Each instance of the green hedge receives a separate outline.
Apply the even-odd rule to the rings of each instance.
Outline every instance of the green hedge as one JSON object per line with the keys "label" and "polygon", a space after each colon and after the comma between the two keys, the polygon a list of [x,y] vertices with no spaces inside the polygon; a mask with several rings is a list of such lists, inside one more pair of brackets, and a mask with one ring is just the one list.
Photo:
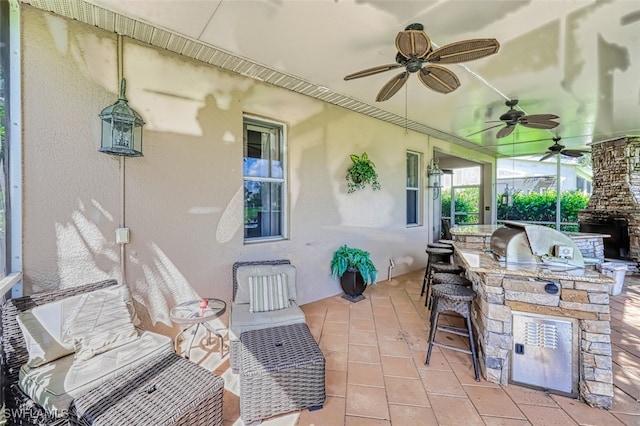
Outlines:
{"label": "green hedge", "polygon": [[[512,206],[504,206],[500,204],[501,193],[496,201],[498,220],[531,221],[556,222],[556,191],[550,190],[543,193],[514,193]],[[577,222],[578,212],[586,207],[590,198],[579,191],[566,191],[561,194],[561,222]],[[478,200],[475,191],[460,191],[456,199],[455,211],[478,212]],[[451,194],[442,194],[442,211],[444,216],[448,216],[451,204]],[[577,231],[577,226],[563,226],[563,230],[572,231]]]}
{"label": "green hedge", "polygon": [[[556,191],[550,190],[543,193],[528,193],[530,194],[518,193],[514,194],[512,206],[504,206],[500,204],[500,196],[497,200],[498,209],[497,214],[498,220],[538,221],[555,222],[556,218],[556,209],[557,195]],[[561,194],[561,222],[577,222],[578,218],[578,212],[586,207],[590,198],[579,191],[566,191]]]}

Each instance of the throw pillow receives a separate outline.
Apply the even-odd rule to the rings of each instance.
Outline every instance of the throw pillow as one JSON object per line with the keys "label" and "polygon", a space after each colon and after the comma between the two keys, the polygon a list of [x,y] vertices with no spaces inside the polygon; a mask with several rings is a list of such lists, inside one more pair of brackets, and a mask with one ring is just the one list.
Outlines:
{"label": "throw pillow", "polygon": [[283,273],[281,274],[259,276],[249,276],[250,305],[249,311],[253,313],[258,312],[264,312],[278,310],[290,307],[290,303],[287,290],[287,275]]}
{"label": "throw pillow", "polygon": [[125,344],[139,338],[138,334],[133,324],[125,301],[118,297],[110,297],[106,293],[93,292],[82,296],[67,318],[64,326],[65,334],[64,343],[73,343],[77,360],[87,360],[96,355]]}

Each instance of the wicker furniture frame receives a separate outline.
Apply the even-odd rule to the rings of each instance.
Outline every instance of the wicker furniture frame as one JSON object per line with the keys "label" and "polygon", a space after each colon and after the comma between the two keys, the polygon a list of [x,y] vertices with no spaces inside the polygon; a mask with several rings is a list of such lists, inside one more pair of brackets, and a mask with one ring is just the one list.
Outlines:
{"label": "wicker furniture frame", "polygon": [[260,420],[278,414],[306,408],[310,410],[321,409],[325,400],[325,359],[306,324],[300,323],[289,325],[242,332],[241,339],[240,390],[240,412],[242,420],[246,423]]}
{"label": "wicker furniture frame", "polygon": [[153,425],[192,426],[196,425],[209,426],[219,426],[223,424],[222,411],[224,379],[173,353],[155,359],[150,365],[143,365],[102,385],[75,399],[73,403],[73,411],[78,419],[78,424],[84,426],[136,425],[143,426]]}
{"label": "wicker furniture frame", "polygon": [[[191,425],[205,425],[222,424],[222,403],[223,379],[173,354],[169,356],[159,356],[151,367],[147,364],[132,370],[122,377],[107,382],[89,392],[94,396],[84,396],[76,399],[71,405],[66,417],[57,418],[50,415],[19,389],[18,384],[20,367],[28,361],[28,353],[25,341],[16,318],[19,313],[37,306],[80,294],[117,285],[117,280],[106,280],[86,285],[7,300],[2,306],[0,317],[2,344],[2,394],[5,405],[5,413],[8,425],[84,425],[91,424],[91,417],[98,411],[105,411],[106,403],[116,403],[102,396],[106,394],[132,401],[134,393],[128,394],[132,385],[124,386],[127,378],[131,378],[133,374],[149,383],[146,389],[154,384],[153,379],[154,375],[159,375],[163,378],[161,387],[156,384],[156,388],[166,388],[165,384],[170,382],[179,389],[172,391],[181,397],[172,404],[166,400],[160,401],[165,408],[174,410],[162,422],[148,421],[144,410],[148,407],[126,401],[127,405],[118,411],[121,417],[113,417],[112,425],[133,425],[138,418],[141,425],[160,424]],[[101,404],[97,405],[92,402],[96,395],[100,395]],[[200,390],[202,385],[208,385],[207,391]],[[192,383],[197,376],[198,387]],[[117,385],[123,383],[123,389],[118,389]],[[200,394],[196,399],[192,394]]]}

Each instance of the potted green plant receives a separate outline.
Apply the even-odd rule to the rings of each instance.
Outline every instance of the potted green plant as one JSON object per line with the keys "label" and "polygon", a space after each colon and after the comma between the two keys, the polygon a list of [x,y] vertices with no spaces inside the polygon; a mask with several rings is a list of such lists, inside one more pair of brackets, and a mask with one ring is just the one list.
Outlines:
{"label": "potted green plant", "polygon": [[353,155],[349,156],[354,164],[347,170],[346,178],[348,187],[348,193],[351,193],[359,189],[363,189],[368,184],[370,184],[373,190],[380,190],[380,185],[378,181],[378,175],[375,169],[375,164],[369,160],[366,151],[361,156]]}
{"label": "potted green plant", "polygon": [[377,270],[370,258],[370,253],[361,249],[342,245],[339,249],[334,252],[330,265],[333,279],[340,278],[341,287],[344,293],[343,297],[348,300],[355,302],[364,299],[363,293],[367,285],[371,285],[376,283],[377,275]]}

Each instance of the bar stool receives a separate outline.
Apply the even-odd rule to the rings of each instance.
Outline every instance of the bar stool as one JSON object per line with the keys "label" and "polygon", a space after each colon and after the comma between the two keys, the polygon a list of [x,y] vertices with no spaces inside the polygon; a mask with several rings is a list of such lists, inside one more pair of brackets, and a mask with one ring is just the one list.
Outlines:
{"label": "bar stool", "polygon": [[[432,352],[433,346],[437,346],[454,350],[472,355],[473,364],[476,381],[480,381],[477,357],[473,332],[470,316],[471,308],[471,303],[477,294],[471,289],[464,286],[453,284],[433,284],[432,291],[434,300],[432,314],[432,321],[430,333],[428,350],[425,364],[429,365],[430,359]],[[466,337],[469,339],[470,350],[460,348],[435,341],[437,331],[439,331]],[[447,325],[438,325],[439,314],[447,311],[454,312],[465,318],[466,328]]]}
{"label": "bar stool", "polygon": [[[452,273],[448,272],[436,272],[436,268],[442,268],[435,263],[432,267],[432,275],[427,287],[425,302],[425,306],[431,309],[433,304],[433,296],[430,297],[430,286],[438,284],[448,284],[461,285],[467,287],[471,287],[472,283],[470,280],[460,274],[457,270]],[[456,265],[450,265],[449,268],[443,268],[446,269],[454,269],[450,266],[457,266],[461,271],[465,270],[461,267]]]}
{"label": "bar stool", "polygon": [[431,265],[439,262],[446,263],[450,263],[451,256],[453,253],[453,248],[447,248],[427,247],[425,250],[428,256],[427,264],[423,281],[421,292],[421,296],[425,294],[425,290],[428,282],[431,275]]}

